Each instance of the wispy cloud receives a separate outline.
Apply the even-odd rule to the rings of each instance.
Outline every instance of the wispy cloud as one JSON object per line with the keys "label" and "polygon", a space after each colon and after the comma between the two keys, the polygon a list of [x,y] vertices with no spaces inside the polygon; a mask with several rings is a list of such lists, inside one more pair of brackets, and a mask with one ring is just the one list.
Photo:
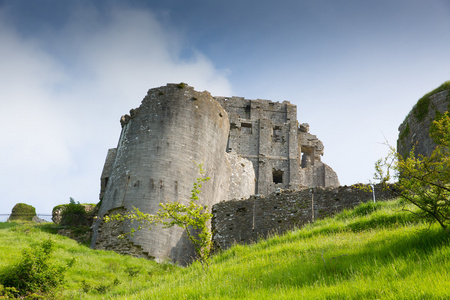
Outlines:
{"label": "wispy cloud", "polygon": [[206,89],[217,95],[231,95],[231,87],[226,76],[226,71],[216,69],[210,60],[195,49],[189,49],[190,56],[183,55],[183,37],[174,30],[164,26],[157,16],[149,12],[114,7],[106,14],[101,14],[92,7],[85,7],[75,11],[61,29],[50,28],[39,36],[18,33],[12,22],[0,21],[0,83],[0,108],[2,112],[3,129],[0,135],[0,157],[2,190],[1,195],[2,207],[6,214],[17,202],[24,202],[36,206],[40,212],[50,212],[52,207],[73,197],[80,202],[97,202],[99,177],[107,148],[115,146],[119,133],[119,117],[130,109],[138,106],[148,89],[171,82],[186,82],[201,90]]}

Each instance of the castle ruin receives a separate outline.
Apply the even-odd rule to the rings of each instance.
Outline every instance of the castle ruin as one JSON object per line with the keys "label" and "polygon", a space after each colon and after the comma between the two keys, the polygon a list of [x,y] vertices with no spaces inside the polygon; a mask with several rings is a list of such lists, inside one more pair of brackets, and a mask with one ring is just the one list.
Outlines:
{"label": "castle ruin", "polygon": [[415,156],[416,155],[430,156],[433,151],[436,147],[435,143],[429,135],[431,124],[450,109],[450,81],[447,81],[437,88],[423,96],[414,106],[398,129],[399,130],[399,134],[397,142],[397,151],[404,157],[408,156],[410,151],[414,149]]}
{"label": "castle ruin", "polygon": [[169,84],[162,87],[150,89],[140,106],[121,118],[122,129],[117,148],[109,149],[101,177],[100,207],[97,219],[94,223],[91,247],[99,249],[113,250],[122,253],[153,258],[159,260],[169,259],[180,264],[188,264],[193,258],[194,251],[183,229],[174,227],[166,229],[158,228],[140,231],[119,241],[117,235],[130,230],[134,225],[126,222],[105,224],[102,220],[105,215],[132,210],[133,206],[146,213],[156,213],[160,203],[177,200],[187,204],[193,182],[198,176],[197,163],[202,163],[211,180],[204,184],[200,198],[201,204],[211,206],[221,201],[246,198],[253,194],[268,195],[278,189],[298,189],[309,187],[339,186],[337,174],[320,160],[324,149],[322,142],[309,132],[308,124],[298,124],[296,106],[286,101],[281,103],[264,100],[252,100],[236,97],[212,97],[209,92],[199,92],[184,84]]}
{"label": "castle ruin", "polygon": [[299,125],[297,119],[297,107],[287,101],[281,103],[264,100],[250,100],[239,97],[228,98],[224,97],[214,97],[228,113],[230,125],[230,130],[227,148],[227,152],[234,152],[252,162],[257,180],[255,194],[268,195],[274,192],[279,188],[297,190],[303,187],[314,187],[339,186],[338,177],[332,169],[321,161],[321,157],[324,153],[324,147],[322,143],[316,136],[309,133],[309,124],[303,124]]}

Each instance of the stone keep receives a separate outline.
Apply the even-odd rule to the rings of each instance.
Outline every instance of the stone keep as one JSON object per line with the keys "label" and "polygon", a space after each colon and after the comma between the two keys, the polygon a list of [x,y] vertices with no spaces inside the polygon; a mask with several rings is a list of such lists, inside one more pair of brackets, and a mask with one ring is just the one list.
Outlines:
{"label": "stone keep", "polygon": [[229,186],[233,187],[230,198],[245,198],[254,193],[255,180],[251,162],[226,152],[229,124],[227,113],[215,99],[207,92],[197,92],[190,86],[170,84],[164,87],[149,90],[140,107],[130,111],[130,115],[126,115],[121,118],[122,130],[117,148],[109,150],[101,180],[101,196],[102,202],[94,227],[91,245],[94,248],[109,249],[138,256],[146,256],[162,260],[168,258],[181,264],[187,264],[193,257],[194,251],[182,229],[175,227],[167,229],[158,228],[139,231],[125,240],[117,240],[117,235],[130,230],[130,224],[104,224],[102,218],[107,214],[132,210],[134,206],[146,213],[157,213],[160,203],[179,200],[187,204],[193,184],[199,175],[196,163],[203,163],[206,175],[212,179],[203,185],[200,202],[210,207],[221,200],[229,199]]}
{"label": "stone keep", "polygon": [[187,203],[193,183],[198,176],[198,170],[194,162],[203,164],[211,180],[203,185],[200,202],[209,206],[224,200],[247,198],[254,194],[268,195],[278,189],[300,189],[304,187],[329,186],[340,186],[335,171],[320,161],[324,146],[315,136],[310,134],[308,124],[297,125],[296,106],[286,101],[281,103],[264,100],[252,100],[236,97],[213,97],[207,92],[199,92],[184,84],[169,84],[165,86],[149,90],[140,107],[121,118],[122,130],[117,148],[109,149],[102,174],[100,198],[102,202],[99,212],[99,217],[94,224],[94,231],[91,247],[99,249],[107,249],[136,256],[142,256],[162,260],[168,258],[180,264],[188,264],[193,258],[194,252],[184,232],[179,228],[143,230],[124,240],[117,240],[116,235],[130,230],[130,223],[103,223],[102,218],[107,214],[130,210],[134,206],[147,213],[156,213],[159,208],[159,203],[178,200]]}

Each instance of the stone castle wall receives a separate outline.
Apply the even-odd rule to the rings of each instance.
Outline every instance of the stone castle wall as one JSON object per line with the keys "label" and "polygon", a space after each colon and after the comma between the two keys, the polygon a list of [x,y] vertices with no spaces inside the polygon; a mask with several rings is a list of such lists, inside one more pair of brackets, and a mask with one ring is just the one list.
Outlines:
{"label": "stone castle wall", "polygon": [[[122,129],[117,149],[109,151],[102,176],[102,204],[99,210],[99,217],[94,224],[94,231],[91,247],[104,250],[105,244],[101,241],[105,241],[110,249],[115,249],[120,252],[124,244],[110,236],[114,235],[101,220],[104,216],[117,209],[132,210],[134,206],[146,213],[155,214],[160,207],[160,203],[178,200],[187,205],[193,183],[199,175],[196,163],[203,163],[206,174],[211,179],[203,185],[199,203],[210,207],[221,200],[228,199],[229,186],[233,176],[232,167],[239,168],[239,180],[232,181],[234,185],[241,183],[250,190],[242,192],[242,198],[254,192],[254,173],[246,177],[241,169],[252,170],[251,163],[245,160],[240,163],[227,159],[226,149],[229,127],[227,112],[211,96],[208,92],[198,92],[186,85],[170,84],[164,87],[149,90],[140,107],[131,111],[121,119]],[[139,248],[150,257],[161,259],[169,259],[180,264],[186,264],[193,258],[194,249],[181,228],[173,227],[166,229],[142,230],[127,238],[130,243]],[[125,232],[130,230],[129,224],[123,224],[121,230]],[[239,196],[240,185],[233,196]],[[120,228],[114,230],[120,233]]]}
{"label": "stone castle wall", "polygon": [[200,203],[209,207],[224,200],[245,199],[255,194],[268,195],[278,189],[300,189],[305,187],[338,186],[339,182],[336,173],[320,160],[324,149],[322,142],[309,132],[309,124],[298,124],[296,106],[286,101],[281,103],[264,100],[252,100],[236,97],[212,97],[207,91],[199,92],[185,84],[170,84],[149,90],[140,107],[121,117],[122,130],[117,147],[108,151],[101,178],[100,196],[102,203],[98,214],[99,218],[94,223],[91,247],[99,249],[109,249],[122,253],[147,256],[159,260],[170,259],[184,266],[193,259],[194,251],[185,231],[176,227],[165,229],[157,227],[151,230],[138,231],[132,236],[127,236],[126,241],[117,239],[117,235],[131,230],[130,223],[116,224],[105,224],[102,220],[104,216],[116,211],[129,211],[136,207],[145,213],[156,214],[160,203],[177,200],[187,204],[193,182],[199,175],[195,163],[202,163],[211,180],[203,184]]}
{"label": "stone castle wall", "polygon": [[[215,249],[226,249],[236,243],[248,243],[255,242],[260,238],[264,238],[271,234],[284,232],[332,215],[345,209],[351,208],[363,202],[373,201],[373,195],[370,187],[363,190],[355,186],[342,186],[337,188],[310,188],[297,191],[292,190],[276,192],[266,197],[259,195],[254,195],[245,200],[224,201],[213,206],[212,211],[214,215],[212,222],[213,240]],[[385,190],[380,186],[375,186],[375,196],[377,200],[393,199],[391,190]]]}
{"label": "stone castle wall", "polygon": [[297,107],[287,101],[280,103],[267,100],[251,100],[240,97],[214,97],[227,112],[230,120],[230,130],[227,151],[236,153],[252,162],[257,180],[255,194],[268,195],[278,189],[299,189],[306,186],[310,187],[325,186],[339,186],[339,181],[335,172],[320,160],[324,150],[323,144],[316,136],[309,133],[309,124],[303,124],[299,125],[297,119]]}
{"label": "stone castle wall", "polygon": [[416,155],[420,154],[425,156],[429,156],[436,146],[436,145],[429,135],[430,126],[436,116],[450,110],[449,109],[450,103],[450,82],[446,82],[440,87],[421,98],[411,111],[407,116],[404,121],[399,127],[399,137],[397,143],[397,151],[404,156],[408,154],[414,146]]}

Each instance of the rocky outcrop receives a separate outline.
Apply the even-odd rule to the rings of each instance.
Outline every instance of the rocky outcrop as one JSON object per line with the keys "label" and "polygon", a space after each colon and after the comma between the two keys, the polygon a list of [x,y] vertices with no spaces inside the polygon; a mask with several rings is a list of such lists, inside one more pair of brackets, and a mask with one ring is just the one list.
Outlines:
{"label": "rocky outcrop", "polygon": [[442,114],[449,110],[450,100],[450,81],[446,82],[436,89],[422,97],[413,108],[399,127],[399,136],[397,142],[397,150],[402,155],[406,157],[414,146],[416,155],[420,154],[425,156],[429,156],[436,146],[436,145],[430,137],[429,132],[432,122]]}
{"label": "rocky outcrop", "polygon": [[17,203],[13,208],[11,214],[8,219],[7,221],[34,221],[37,217],[36,213],[36,209],[32,206],[24,203]]}

